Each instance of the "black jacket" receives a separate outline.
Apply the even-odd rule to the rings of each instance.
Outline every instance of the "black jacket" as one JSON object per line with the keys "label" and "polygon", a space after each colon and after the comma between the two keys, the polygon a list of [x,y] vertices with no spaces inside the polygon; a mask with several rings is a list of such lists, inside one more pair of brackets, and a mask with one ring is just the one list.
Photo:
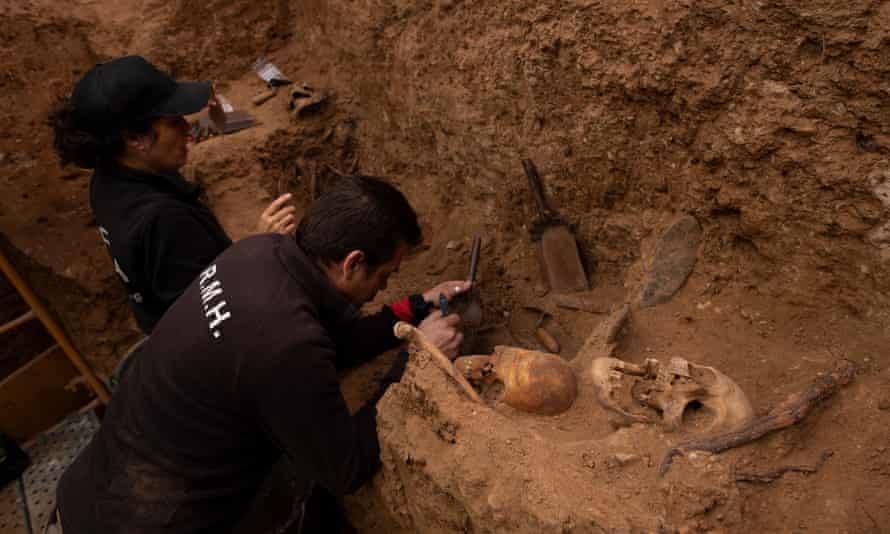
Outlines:
{"label": "black jacket", "polygon": [[[158,324],[113,396],[99,432],[64,474],[58,486],[58,502],[65,534],[166,533],[228,533],[247,507],[273,463],[285,453],[296,471],[296,486],[307,492],[314,482],[337,496],[351,492],[368,480],[379,465],[379,447],[376,432],[376,403],[383,390],[351,416],[340,391],[337,370],[399,345],[391,330],[398,319],[388,306],[376,315],[359,319],[355,308],[328,285],[322,272],[289,237],[271,234],[248,238],[231,247],[198,276]],[[393,366],[400,371],[388,374],[390,382],[399,379],[404,357]]]}
{"label": "black jacket", "polygon": [[178,175],[161,175],[117,166],[95,171],[91,181],[91,204],[101,236],[112,258],[113,266],[126,288],[135,317],[142,330],[148,335],[160,318],[198,274],[232,243],[211,211],[199,201],[200,187],[187,181]]}

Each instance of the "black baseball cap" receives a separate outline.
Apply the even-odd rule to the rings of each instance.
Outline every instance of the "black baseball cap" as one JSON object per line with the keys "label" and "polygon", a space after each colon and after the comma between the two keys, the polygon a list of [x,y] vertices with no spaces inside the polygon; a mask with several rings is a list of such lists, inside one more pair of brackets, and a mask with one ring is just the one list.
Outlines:
{"label": "black baseball cap", "polygon": [[187,115],[198,112],[207,105],[212,91],[210,82],[178,82],[140,56],[128,56],[98,64],[85,74],[75,85],[70,101],[78,123],[82,128],[93,131],[121,127],[133,121],[156,117]]}

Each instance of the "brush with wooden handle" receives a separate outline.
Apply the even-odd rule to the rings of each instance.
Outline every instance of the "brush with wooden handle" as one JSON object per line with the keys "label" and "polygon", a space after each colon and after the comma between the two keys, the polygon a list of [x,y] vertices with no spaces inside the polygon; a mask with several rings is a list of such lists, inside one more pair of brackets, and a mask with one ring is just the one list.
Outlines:
{"label": "brush with wooden handle", "polygon": [[476,402],[482,403],[482,399],[461,373],[456,370],[453,364],[423,333],[413,326],[408,323],[399,321],[394,328],[395,336],[402,340],[406,340],[413,344],[418,348],[426,351],[431,354],[433,358],[441,369],[454,379],[458,384],[471,399]]}

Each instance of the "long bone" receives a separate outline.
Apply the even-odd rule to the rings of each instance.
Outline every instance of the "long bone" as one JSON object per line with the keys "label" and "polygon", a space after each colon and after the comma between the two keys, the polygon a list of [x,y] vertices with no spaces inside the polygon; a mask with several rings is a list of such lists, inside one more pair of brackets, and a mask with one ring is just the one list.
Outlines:
{"label": "long bone", "polygon": [[481,403],[482,400],[477,393],[462,374],[457,372],[451,361],[419,330],[408,323],[399,321],[394,327],[394,335],[400,339],[408,341],[416,347],[429,353],[438,366],[447,374],[456,381],[461,388],[473,401]]}

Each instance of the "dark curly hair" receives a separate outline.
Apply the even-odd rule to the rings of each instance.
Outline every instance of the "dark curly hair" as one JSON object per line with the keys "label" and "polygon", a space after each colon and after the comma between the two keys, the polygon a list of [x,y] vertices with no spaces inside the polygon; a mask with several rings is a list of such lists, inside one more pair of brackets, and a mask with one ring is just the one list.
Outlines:
{"label": "dark curly hair", "polygon": [[91,128],[78,120],[75,110],[68,99],[62,99],[47,116],[47,124],[53,129],[53,146],[60,158],[62,165],[73,164],[81,168],[95,169],[113,164],[125,151],[125,139],[127,135],[143,135],[152,131],[153,118],[138,120],[116,128],[100,130]]}

